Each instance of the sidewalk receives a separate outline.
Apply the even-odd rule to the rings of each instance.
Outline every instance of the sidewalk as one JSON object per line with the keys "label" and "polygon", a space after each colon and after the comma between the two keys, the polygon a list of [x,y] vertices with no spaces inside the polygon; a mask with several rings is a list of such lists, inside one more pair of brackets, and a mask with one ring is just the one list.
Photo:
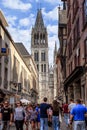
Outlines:
{"label": "sidewalk", "polygon": [[[63,119],[62,122],[60,125],[60,130],[72,130],[70,128],[66,127],[66,125]],[[15,125],[13,123],[13,127],[12,125],[11,130],[15,130]],[[24,124],[24,130],[26,130],[26,126]],[[53,130],[53,129],[49,127],[49,130]],[[31,130],[31,128],[28,129]]]}
{"label": "sidewalk", "polygon": [[72,130],[68,127],[67,127],[64,121],[64,119],[62,119],[62,123],[60,125],[60,130]]}

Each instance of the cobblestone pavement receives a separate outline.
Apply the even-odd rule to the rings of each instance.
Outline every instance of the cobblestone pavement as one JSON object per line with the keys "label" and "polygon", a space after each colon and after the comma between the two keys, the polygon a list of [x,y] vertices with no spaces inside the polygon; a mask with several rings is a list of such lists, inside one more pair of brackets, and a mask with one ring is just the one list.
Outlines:
{"label": "cobblestone pavement", "polygon": [[[72,130],[68,127],[66,127],[66,125],[63,119],[62,122],[60,126],[60,130]],[[14,123],[10,130],[16,130]],[[24,126],[24,130],[26,130],[25,124]],[[51,128],[49,128],[49,130],[54,130]],[[31,128],[28,129],[31,130]]]}
{"label": "cobblestone pavement", "polygon": [[[61,126],[60,130],[72,130],[68,128],[67,128],[63,122],[61,125]],[[9,129],[12,130],[16,130],[15,126],[13,126]],[[51,128],[49,128],[49,130],[54,130]],[[26,130],[26,128],[23,129]],[[30,127],[29,130],[31,130]]]}

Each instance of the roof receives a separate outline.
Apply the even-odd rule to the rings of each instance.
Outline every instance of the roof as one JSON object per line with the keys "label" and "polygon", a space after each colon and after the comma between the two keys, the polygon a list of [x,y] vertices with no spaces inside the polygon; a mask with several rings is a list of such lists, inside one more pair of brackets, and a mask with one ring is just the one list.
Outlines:
{"label": "roof", "polygon": [[38,9],[36,20],[35,25],[35,27],[44,27],[44,24],[42,14],[41,9]]}
{"label": "roof", "polygon": [[27,50],[23,44],[24,43],[15,43],[16,46],[20,52],[22,56],[30,56],[29,52]]}
{"label": "roof", "polygon": [[0,11],[0,19],[2,22],[4,27],[8,26],[8,24],[1,10]]}

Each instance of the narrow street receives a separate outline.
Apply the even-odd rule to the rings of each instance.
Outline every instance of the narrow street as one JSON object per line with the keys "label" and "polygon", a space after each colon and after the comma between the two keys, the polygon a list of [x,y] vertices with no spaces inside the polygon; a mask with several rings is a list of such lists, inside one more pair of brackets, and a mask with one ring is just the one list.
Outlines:
{"label": "narrow street", "polygon": [[[62,121],[60,130],[69,130],[71,129],[67,128],[64,122],[65,121]],[[14,123],[10,130],[16,130]],[[24,130],[26,130],[26,126],[24,124]],[[49,130],[53,130],[53,129],[49,127]],[[31,130],[31,128],[28,129]]]}

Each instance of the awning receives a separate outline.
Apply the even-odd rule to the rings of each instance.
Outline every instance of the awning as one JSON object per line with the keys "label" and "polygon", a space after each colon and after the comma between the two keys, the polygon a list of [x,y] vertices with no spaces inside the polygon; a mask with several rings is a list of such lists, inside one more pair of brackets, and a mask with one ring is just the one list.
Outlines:
{"label": "awning", "polygon": [[21,99],[20,101],[25,104],[31,103],[32,102],[26,99]]}
{"label": "awning", "polygon": [[68,76],[64,82],[64,89],[66,90],[69,85],[76,79],[82,75],[84,71],[84,67],[80,66],[79,66],[75,68],[72,73]]}

